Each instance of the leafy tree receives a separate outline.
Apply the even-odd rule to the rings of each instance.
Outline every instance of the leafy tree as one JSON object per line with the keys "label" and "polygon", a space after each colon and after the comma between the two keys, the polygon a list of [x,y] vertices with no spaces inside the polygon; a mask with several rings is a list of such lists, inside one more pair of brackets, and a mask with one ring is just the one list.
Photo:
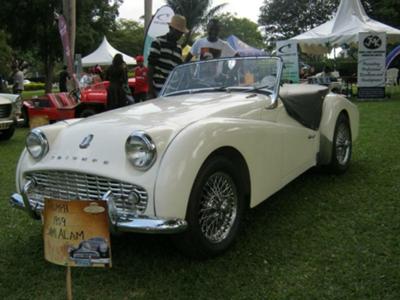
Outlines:
{"label": "leafy tree", "polygon": [[0,31],[0,76],[4,79],[6,79],[7,75],[10,73],[11,69],[10,70],[12,55],[12,50],[10,46],[7,43],[6,35],[4,31]]}
{"label": "leafy tree", "polygon": [[258,30],[258,25],[250,20],[246,18],[239,18],[229,13],[225,13],[218,16],[217,17],[222,25],[220,34],[221,38],[225,39],[229,36],[233,34],[246,43],[254,47],[260,48],[264,48],[263,38],[261,34]]}
{"label": "leafy tree", "polygon": [[269,33],[279,34],[284,38],[289,38],[311,29],[325,22],[330,19],[337,8],[340,1],[338,0],[299,0],[295,1],[289,0],[265,0],[264,5],[260,8],[261,12],[259,19],[259,24],[266,26],[274,31],[266,32]]}
{"label": "leafy tree", "polygon": [[[58,0],[21,0],[17,1],[5,1],[2,5],[0,12],[0,26],[6,30],[9,34],[9,42],[13,49],[18,53],[23,53],[28,49],[34,53],[37,53],[37,60],[41,61],[43,65],[43,69],[46,79],[46,92],[50,92],[53,79],[54,67],[57,62],[62,60],[63,52],[57,25],[54,16],[54,12],[62,12],[62,1]],[[103,34],[107,32],[113,25],[118,14],[118,8],[121,0],[87,0],[83,1],[77,1],[77,16],[76,53],[84,53],[100,42]]]}
{"label": "leafy tree", "polygon": [[361,0],[362,3],[367,13],[371,18],[393,27],[400,29],[400,2],[397,0]]}
{"label": "leafy tree", "polygon": [[173,9],[175,13],[185,16],[187,21],[187,25],[189,32],[186,36],[183,44],[185,45],[189,43],[192,39],[193,34],[203,25],[205,24],[221,10],[227,3],[222,4],[212,7],[212,0],[166,0],[166,3]]}
{"label": "leafy tree", "polygon": [[141,55],[143,53],[144,33],[144,26],[138,22],[130,20],[124,19],[119,19],[116,24],[116,29],[111,31],[107,36],[111,44],[119,50],[131,56]]}
{"label": "leafy tree", "polygon": [[[295,1],[287,0],[265,0],[264,4],[261,8],[261,13],[259,19],[260,24],[266,26],[266,33],[271,36],[278,35],[282,38],[286,39],[307,31],[329,20],[337,10],[340,0],[299,0]],[[397,0],[360,0],[367,13],[371,18],[394,27],[400,28],[400,2]]]}

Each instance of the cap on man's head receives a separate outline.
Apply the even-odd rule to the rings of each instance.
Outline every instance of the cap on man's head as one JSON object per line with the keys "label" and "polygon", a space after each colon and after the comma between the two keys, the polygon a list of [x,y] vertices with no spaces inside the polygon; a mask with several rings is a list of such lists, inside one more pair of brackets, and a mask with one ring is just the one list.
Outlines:
{"label": "cap on man's head", "polygon": [[183,33],[188,33],[189,31],[186,26],[186,19],[184,16],[178,15],[174,15],[171,20],[168,24],[173,28]]}
{"label": "cap on man's head", "polygon": [[142,56],[136,56],[135,60],[136,58],[136,62],[140,63],[138,62],[144,62],[144,57]]}

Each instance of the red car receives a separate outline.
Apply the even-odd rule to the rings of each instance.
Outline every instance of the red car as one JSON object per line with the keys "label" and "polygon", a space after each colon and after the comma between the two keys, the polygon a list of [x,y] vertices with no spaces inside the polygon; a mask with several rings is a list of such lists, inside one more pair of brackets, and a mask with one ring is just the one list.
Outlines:
{"label": "red car", "polygon": [[[50,123],[61,120],[73,118],[87,117],[102,112],[106,110],[108,81],[104,81],[92,85],[77,92],[65,93],[49,93],[43,96],[32,98],[23,102],[22,114],[25,120],[25,125],[29,125],[29,120],[37,116],[47,116]],[[135,85],[135,79],[131,77],[128,81],[129,87],[133,93]]]}

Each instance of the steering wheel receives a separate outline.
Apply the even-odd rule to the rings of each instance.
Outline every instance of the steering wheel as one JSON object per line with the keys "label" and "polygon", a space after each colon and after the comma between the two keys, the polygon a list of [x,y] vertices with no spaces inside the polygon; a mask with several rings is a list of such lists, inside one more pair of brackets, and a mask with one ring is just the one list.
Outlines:
{"label": "steering wheel", "polygon": [[80,89],[78,88],[76,88],[74,89],[69,92],[69,96],[74,98],[75,100],[79,101],[80,99]]}

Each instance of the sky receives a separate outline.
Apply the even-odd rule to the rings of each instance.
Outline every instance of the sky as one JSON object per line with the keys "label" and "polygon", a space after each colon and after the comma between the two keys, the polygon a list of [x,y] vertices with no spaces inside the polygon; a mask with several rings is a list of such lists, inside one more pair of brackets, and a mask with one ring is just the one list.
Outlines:
{"label": "sky", "polygon": [[[260,13],[260,8],[264,2],[264,0],[214,0],[212,5],[214,6],[218,5],[222,3],[227,3],[226,7],[224,8],[223,12],[229,12],[233,14],[237,14],[238,17],[245,17],[257,23],[258,17]],[[139,22],[140,17],[144,15],[144,0],[124,0],[124,2],[121,6],[119,10],[120,15],[118,16],[121,18],[132,19]],[[165,0],[153,0],[153,13],[155,13],[157,9],[165,4]]]}

